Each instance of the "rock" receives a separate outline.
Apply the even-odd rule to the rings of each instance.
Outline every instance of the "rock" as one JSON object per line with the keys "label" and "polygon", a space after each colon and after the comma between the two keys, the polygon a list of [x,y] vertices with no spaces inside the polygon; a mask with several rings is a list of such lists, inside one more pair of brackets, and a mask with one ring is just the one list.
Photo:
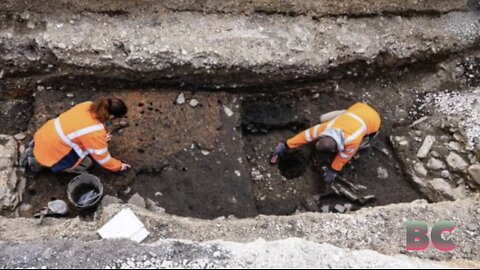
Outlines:
{"label": "rock", "polygon": [[441,155],[436,151],[431,151],[431,155],[436,158],[440,158]]}
{"label": "rock", "polygon": [[469,164],[460,156],[454,152],[450,152],[446,160],[449,167],[455,171],[459,171],[462,172],[466,170]]}
{"label": "rock", "polygon": [[459,185],[458,187],[452,190],[452,196],[454,200],[459,200],[467,198],[467,194],[466,190],[465,185]]}
{"label": "rock", "polygon": [[213,253],[213,257],[215,258],[219,258],[221,256],[221,252],[220,251],[216,251]]}
{"label": "rock", "polygon": [[33,22],[28,22],[27,24],[27,28],[30,29],[35,29],[35,23]]}
{"label": "rock", "polygon": [[378,167],[377,170],[377,177],[381,179],[387,179],[389,175],[388,176],[388,172],[385,168],[381,167]]}
{"label": "rock", "polygon": [[210,154],[210,152],[206,150],[201,150],[202,155],[206,156]]}
{"label": "rock", "polygon": [[189,104],[190,104],[191,107],[195,107],[198,106],[199,102],[199,101],[195,99],[191,99]]}
{"label": "rock", "polygon": [[428,134],[425,139],[422,145],[418,151],[417,153],[417,157],[420,159],[426,158],[432,147],[436,139],[434,139],[436,138]]}
{"label": "rock", "polygon": [[128,125],[129,124],[125,121],[120,121],[120,123],[119,123],[121,127],[127,127]]}
{"label": "rock", "polygon": [[176,101],[176,103],[180,105],[184,104],[186,100],[185,101],[185,97],[183,93],[180,93],[177,98]]}
{"label": "rock", "polygon": [[323,205],[321,209],[322,213],[328,213],[329,211],[329,205]]}
{"label": "rock", "polygon": [[447,170],[442,170],[441,173],[441,177],[447,179],[449,179],[451,176],[450,172]]}
{"label": "rock", "polygon": [[456,141],[460,142],[464,142],[464,139],[462,135],[458,133],[454,133],[453,136]]}
{"label": "rock", "polygon": [[19,191],[21,183],[21,178],[18,177],[15,165],[18,159],[18,144],[15,139],[15,138],[9,135],[0,135],[0,210],[13,210],[19,205],[22,195]]}
{"label": "rock", "polygon": [[144,208],[148,207],[147,206],[144,198],[142,197],[137,193],[136,193],[128,200],[128,204],[130,204],[138,206]]}
{"label": "rock", "polygon": [[466,150],[471,152],[475,150],[475,147],[470,143],[468,141],[465,147],[465,151]]}
{"label": "rock", "polygon": [[480,185],[480,164],[474,164],[468,168],[468,172],[470,176],[476,183]]}
{"label": "rock", "polygon": [[418,161],[415,165],[414,169],[416,174],[423,177],[427,176],[428,172],[423,164],[424,163],[419,162]]}
{"label": "rock", "polygon": [[470,164],[474,165],[475,164],[476,164],[478,160],[476,156],[472,154],[470,155],[469,156],[469,160]]}
{"label": "rock", "polygon": [[224,111],[228,117],[230,117],[234,114],[232,110],[229,108],[225,106],[223,106]]}
{"label": "rock", "polygon": [[120,204],[124,202],[120,199],[116,197],[110,195],[106,195],[102,200],[101,202],[101,206],[104,208],[108,206],[108,205],[115,204]]}
{"label": "rock", "polygon": [[312,198],[306,198],[305,201],[305,206],[308,211],[313,212],[318,212],[319,210],[318,206],[314,199]]}
{"label": "rock", "polygon": [[260,181],[264,179],[264,176],[261,174],[254,174],[256,175],[252,175],[253,180],[258,181]]}
{"label": "rock", "polygon": [[404,151],[408,148],[409,144],[409,143],[406,137],[402,136],[392,136],[391,135],[390,140],[392,143],[393,144],[399,148],[399,150]]}
{"label": "rock", "polygon": [[434,190],[446,195],[451,196],[449,197],[453,198],[453,192],[452,188],[448,182],[447,182],[442,178],[434,178],[430,183],[430,184]]}
{"label": "rock", "polygon": [[23,203],[20,206],[20,211],[22,212],[26,212],[32,209],[33,207],[32,205]]}
{"label": "rock", "polygon": [[431,169],[432,170],[441,170],[446,168],[446,166],[444,162],[442,160],[435,158],[431,157],[433,158],[430,158],[427,164],[427,168]]}
{"label": "rock", "polygon": [[461,144],[459,142],[455,141],[450,141],[448,144],[448,148],[451,150],[456,151],[460,151],[461,149]]}
{"label": "rock", "polygon": [[125,191],[122,192],[125,194],[129,194],[131,192],[131,188],[129,187],[127,187]]}
{"label": "rock", "polygon": [[336,204],[338,205],[335,205],[334,209],[340,213],[344,213],[346,209],[346,208],[342,205]]}
{"label": "rock", "polygon": [[73,98],[74,96],[74,94],[72,93],[68,93],[66,96],[70,98]]}
{"label": "rock", "polygon": [[19,133],[15,135],[14,134],[14,138],[18,141],[22,141],[26,138],[26,134],[22,132],[20,133]]}
{"label": "rock", "polygon": [[151,211],[162,213],[165,213],[165,209],[157,206],[157,203],[152,200],[147,198],[146,201],[146,208]]}

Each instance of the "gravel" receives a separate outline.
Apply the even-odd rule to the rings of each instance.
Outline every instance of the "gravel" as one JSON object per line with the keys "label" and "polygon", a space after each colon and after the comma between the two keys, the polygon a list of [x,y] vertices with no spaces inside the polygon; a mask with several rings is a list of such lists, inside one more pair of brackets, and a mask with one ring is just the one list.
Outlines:
{"label": "gravel", "polygon": [[479,143],[479,139],[478,134],[480,134],[480,115],[480,88],[473,88],[468,91],[460,92],[448,92],[448,91],[436,93],[429,93],[426,97],[425,103],[432,103],[437,110],[444,114],[450,120],[459,119],[458,124],[463,131],[470,145],[475,145]]}
{"label": "gravel", "polygon": [[[202,269],[225,268],[396,268],[400,269],[409,268],[433,268],[446,267],[436,262],[411,258],[404,255],[387,256],[371,250],[353,251],[336,247],[328,244],[321,244],[298,238],[290,238],[274,241],[266,241],[260,238],[252,242],[242,243],[226,241],[196,242],[181,240],[161,240],[151,245],[139,245],[127,240],[82,242],[75,240],[54,240],[24,244],[15,244],[11,243],[0,245],[1,258],[0,263],[4,268],[91,268],[114,269],[136,269],[140,268],[149,269]],[[64,260],[72,257],[76,260]]]}

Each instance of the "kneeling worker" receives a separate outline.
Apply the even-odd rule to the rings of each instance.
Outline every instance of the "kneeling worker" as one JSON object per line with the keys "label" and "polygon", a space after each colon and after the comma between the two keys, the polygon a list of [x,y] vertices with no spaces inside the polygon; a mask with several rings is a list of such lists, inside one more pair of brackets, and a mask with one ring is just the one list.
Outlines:
{"label": "kneeling worker", "polygon": [[354,156],[358,149],[362,149],[369,145],[369,140],[377,134],[380,128],[381,120],[379,113],[365,103],[357,103],[346,110],[337,111],[323,115],[320,119],[321,123],[300,133],[288,140],[284,143],[280,143],[276,146],[274,155],[271,160],[273,164],[277,163],[278,157],[282,155],[289,149],[293,149],[312,142],[316,142],[316,150],[323,153],[338,153],[330,167],[325,174],[325,182],[331,183],[349,160]]}
{"label": "kneeling worker", "polygon": [[122,117],[127,113],[127,108],[124,102],[120,99],[113,99],[103,98],[93,102],[85,102],[77,105],[65,112],[55,119],[50,120],[39,129],[34,135],[34,139],[26,153],[22,158],[24,165],[28,165],[32,171],[39,171],[44,167],[50,168],[54,172],[84,173],[92,164],[92,160],[88,157],[90,156],[105,169],[114,172],[124,171],[131,167],[131,166],[116,159],[112,158],[108,150],[108,143],[112,136],[107,132],[106,127],[107,123],[111,120]]}

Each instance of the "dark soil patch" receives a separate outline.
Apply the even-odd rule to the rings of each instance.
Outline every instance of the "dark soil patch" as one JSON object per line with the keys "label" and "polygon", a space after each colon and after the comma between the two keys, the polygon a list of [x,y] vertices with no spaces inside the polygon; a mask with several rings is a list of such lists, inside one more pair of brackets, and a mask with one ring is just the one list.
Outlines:
{"label": "dark soil patch", "polygon": [[[281,158],[278,166],[269,165],[269,159],[276,144],[289,138],[305,128],[317,123],[322,113],[345,108],[357,101],[344,93],[333,93],[331,89],[317,90],[307,90],[287,94],[267,95],[247,95],[241,98],[236,94],[214,93],[184,93],[188,101],[181,106],[174,102],[180,91],[165,91],[155,92],[132,90],[112,92],[80,92],[65,88],[64,92],[46,91],[38,93],[34,120],[30,127],[32,133],[43,123],[60,112],[79,102],[102,96],[119,96],[125,99],[130,109],[126,119],[127,125],[113,129],[114,138],[110,144],[110,149],[113,155],[133,165],[132,170],[119,174],[109,173],[97,167],[92,172],[102,180],[105,194],[116,196],[126,201],[135,193],[151,200],[171,214],[204,218],[234,215],[241,218],[262,214],[275,215],[288,215],[299,211],[321,211],[322,206],[329,205],[331,210],[337,204],[351,203],[348,199],[331,194],[326,196],[327,187],[323,183],[322,167],[330,165],[331,159],[314,153],[312,144],[293,151]],[[354,159],[341,175],[353,183],[363,185],[368,189],[364,195],[372,194],[377,197],[368,206],[411,201],[421,197],[407,181],[387,143],[389,123],[377,143],[377,149],[384,149],[391,154],[386,154],[381,150],[372,150],[360,153],[360,158]],[[24,202],[33,205],[33,209],[20,215],[29,216],[53,198],[67,200],[66,191],[67,185],[74,175],[55,175],[45,172],[36,176],[30,175]],[[376,174],[379,167],[385,168],[390,176],[386,179],[379,179]],[[192,98],[198,99],[201,104],[194,108],[187,103]],[[74,98],[64,98],[67,91],[76,93]],[[227,116],[225,106],[234,112],[233,116]],[[81,214],[87,218],[92,217],[90,213]],[[79,214],[74,208],[71,217]],[[353,211],[362,205],[354,205]]]}

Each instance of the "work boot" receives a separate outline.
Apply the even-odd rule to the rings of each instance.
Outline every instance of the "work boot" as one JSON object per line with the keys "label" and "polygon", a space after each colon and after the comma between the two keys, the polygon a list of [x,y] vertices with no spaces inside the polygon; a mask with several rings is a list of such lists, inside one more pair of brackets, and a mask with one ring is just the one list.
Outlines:
{"label": "work boot", "polygon": [[27,148],[21,155],[21,156],[19,160],[19,166],[24,168],[27,167],[28,163],[28,159],[33,156],[33,149],[29,148]]}
{"label": "work boot", "polygon": [[33,154],[34,145],[34,141],[33,140],[28,144],[27,148],[22,154],[20,158],[19,163],[20,167],[27,168],[32,172],[37,173],[43,170],[45,168],[37,162]]}
{"label": "work boot", "polygon": [[20,167],[24,167],[23,168],[27,167],[28,163],[28,161],[29,157],[33,157],[33,154],[34,142],[32,139],[28,145],[24,152],[22,153],[20,157],[19,162]]}
{"label": "work boot", "polygon": [[93,164],[93,162],[91,158],[87,156],[88,157],[85,157],[79,165],[74,168],[66,170],[65,172],[75,174],[83,174],[88,173],[88,171]]}
{"label": "work boot", "polygon": [[28,168],[29,168],[31,172],[37,173],[42,171],[44,168],[43,166],[38,163],[33,155],[27,158]]}

